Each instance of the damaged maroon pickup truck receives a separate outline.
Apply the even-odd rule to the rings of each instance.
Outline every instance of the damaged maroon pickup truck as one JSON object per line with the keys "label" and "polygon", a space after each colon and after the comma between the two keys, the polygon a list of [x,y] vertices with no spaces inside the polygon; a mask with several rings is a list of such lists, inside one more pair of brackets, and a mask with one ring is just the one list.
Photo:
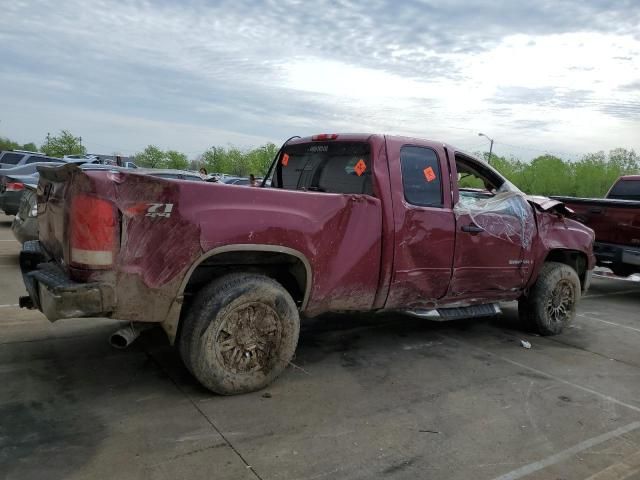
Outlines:
{"label": "damaged maroon pickup truck", "polygon": [[[68,165],[58,168],[42,168],[38,196],[39,241],[24,243],[20,264],[29,296],[21,298],[21,306],[40,309],[51,320],[74,317],[109,317],[134,322],[159,322],[194,376],[208,389],[225,395],[252,391],[268,385],[291,362],[297,345],[300,317],[335,311],[395,311],[429,319],[444,320],[495,315],[500,312],[498,302],[518,300],[522,319],[543,334],[557,334],[574,317],[577,300],[588,287],[594,263],[592,230],[568,218],[561,201],[527,197],[490,166],[444,143],[384,135],[325,134],[288,141],[280,150],[269,173],[270,185],[259,188],[159,179],[129,171],[90,171]],[[473,178],[481,188],[465,188]]]}

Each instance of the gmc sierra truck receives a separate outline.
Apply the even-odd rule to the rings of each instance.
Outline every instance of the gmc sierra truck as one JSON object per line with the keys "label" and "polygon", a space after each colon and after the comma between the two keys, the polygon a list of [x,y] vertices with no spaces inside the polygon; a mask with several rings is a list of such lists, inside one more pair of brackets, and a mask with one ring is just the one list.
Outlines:
{"label": "gmc sierra truck", "polygon": [[[73,317],[108,317],[130,321],[132,326],[159,322],[189,370],[206,388],[223,395],[259,390],[274,380],[292,360],[298,341],[300,319],[334,311],[395,311],[430,319],[448,320],[499,314],[499,302],[518,300],[522,320],[543,334],[558,334],[574,317],[577,302],[589,284],[594,264],[592,230],[569,218],[562,202],[540,197],[528,197],[487,164],[447,144],[397,136],[358,134],[324,134],[291,139],[282,146],[261,188],[162,179],[123,170],[94,171],[69,164],[58,168],[41,167],[38,191],[39,241],[25,242],[20,259],[28,296],[20,298],[21,306],[40,309],[50,321]],[[465,188],[474,179],[481,188]]]}
{"label": "gmc sierra truck", "polygon": [[574,218],[593,229],[596,236],[594,251],[598,265],[609,268],[617,275],[625,277],[635,273],[640,273],[640,175],[628,175],[621,177],[612,185],[604,199],[600,199],[569,197],[552,197],[565,203],[575,214]]}

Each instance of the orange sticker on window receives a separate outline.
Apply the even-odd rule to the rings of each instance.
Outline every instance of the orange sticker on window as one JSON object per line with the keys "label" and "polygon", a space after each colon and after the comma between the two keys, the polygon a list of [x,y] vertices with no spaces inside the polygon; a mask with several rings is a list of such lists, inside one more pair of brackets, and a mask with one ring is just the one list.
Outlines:
{"label": "orange sticker on window", "polygon": [[283,166],[287,166],[288,164],[289,159],[289,155],[286,153],[284,153],[282,157],[281,163]]}
{"label": "orange sticker on window", "polygon": [[366,165],[364,161],[361,158],[356,164],[354,167],[354,170],[357,175],[360,176],[364,173],[366,169]]}
{"label": "orange sticker on window", "polygon": [[431,182],[436,179],[436,175],[432,167],[428,167],[423,170],[423,173],[427,182]]}

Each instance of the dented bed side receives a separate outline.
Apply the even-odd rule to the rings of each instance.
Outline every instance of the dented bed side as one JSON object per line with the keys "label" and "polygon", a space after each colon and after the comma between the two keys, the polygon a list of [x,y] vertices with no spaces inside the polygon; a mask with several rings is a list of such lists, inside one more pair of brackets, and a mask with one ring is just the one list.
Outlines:
{"label": "dented bed side", "polygon": [[[294,252],[309,266],[308,299],[304,306],[304,313],[312,315],[329,310],[366,310],[372,308],[377,290],[380,264],[382,217],[380,200],[369,195],[335,194],[240,187],[219,184],[165,180],[128,172],[83,171],[71,167],[63,171],[45,171],[39,195],[41,242],[48,255],[76,281],[92,284],[105,284],[113,287],[116,300],[112,311],[103,313],[112,317],[136,321],[164,322],[167,328],[175,331],[184,287],[189,272],[212,252],[236,248]],[[114,203],[117,219],[117,241],[114,245],[114,264],[103,270],[88,270],[72,267],[69,243],[69,218],[72,199],[84,193]],[[93,232],[87,230],[86,237],[91,238]]]}

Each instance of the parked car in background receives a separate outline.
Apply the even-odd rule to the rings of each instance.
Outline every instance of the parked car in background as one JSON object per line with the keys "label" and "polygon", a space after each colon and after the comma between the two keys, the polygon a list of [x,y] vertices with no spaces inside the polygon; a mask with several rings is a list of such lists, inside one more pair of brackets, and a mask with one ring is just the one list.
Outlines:
{"label": "parked car in background", "polygon": [[[581,294],[588,288],[595,261],[592,250],[594,231],[568,217],[562,202],[525,195],[488,164],[442,142],[383,135],[324,134],[290,141],[280,149],[271,170],[272,185],[268,188],[233,188],[215,183],[170,181],[123,170],[115,177],[106,172],[83,170],[73,166],[40,167],[39,241],[25,243],[19,259],[28,296],[19,299],[20,306],[39,309],[52,321],[62,318],[107,317],[133,322],[160,323],[191,373],[208,389],[226,395],[262,389],[276,378],[294,358],[302,318],[333,311],[399,311],[422,318],[446,320],[494,315],[500,311],[499,302],[518,300],[522,322],[546,335],[558,334],[573,320]],[[475,177],[484,190],[468,190],[459,182],[458,177]]]}
{"label": "parked car in background", "polygon": [[42,153],[22,151],[2,151],[0,154],[0,169],[5,169],[28,164],[39,163],[47,163],[51,162],[60,163],[64,163],[63,159],[47,156]]}
{"label": "parked car in background", "polygon": [[[95,154],[73,154],[71,155],[65,155],[62,159],[69,160],[84,160],[84,163],[99,164],[113,166],[120,166],[124,168],[134,169],[139,167],[134,162],[129,160],[129,157],[115,155]],[[118,165],[118,158],[119,156],[121,165]]]}
{"label": "parked car in background", "polygon": [[221,184],[222,183],[233,185],[249,185],[249,179],[244,177],[226,177],[221,180]]}
{"label": "parked car in background", "polygon": [[206,180],[201,177],[197,172],[186,171],[182,170],[164,169],[137,168],[136,173],[147,174],[156,177],[169,179],[205,182]]}
{"label": "parked car in background", "polygon": [[594,249],[598,265],[609,268],[617,275],[626,277],[635,273],[640,273],[640,175],[630,175],[621,177],[614,183],[606,195],[605,199],[580,198],[576,197],[552,197],[561,201],[575,212],[575,218],[591,228],[595,231],[596,238]]}
{"label": "parked car in background", "polygon": [[[81,164],[85,160],[66,160],[53,157],[31,156],[23,163],[8,168],[0,169],[0,208],[6,215],[15,215],[19,207],[21,198],[24,192],[24,183],[18,180],[8,180],[11,178],[25,177],[36,174],[38,166],[43,165],[49,165],[52,163],[71,163]],[[31,159],[37,159],[37,162],[31,161]]]}
{"label": "parked car in background", "polygon": [[[227,176],[219,178],[219,182],[227,184],[238,185],[249,186],[251,183],[249,178],[245,177],[240,177]],[[259,185],[262,183],[263,179],[261,178],[256,178],[256,184]],[[268,186],[270,185],[270,181],[267,181],[265,185]]]}

